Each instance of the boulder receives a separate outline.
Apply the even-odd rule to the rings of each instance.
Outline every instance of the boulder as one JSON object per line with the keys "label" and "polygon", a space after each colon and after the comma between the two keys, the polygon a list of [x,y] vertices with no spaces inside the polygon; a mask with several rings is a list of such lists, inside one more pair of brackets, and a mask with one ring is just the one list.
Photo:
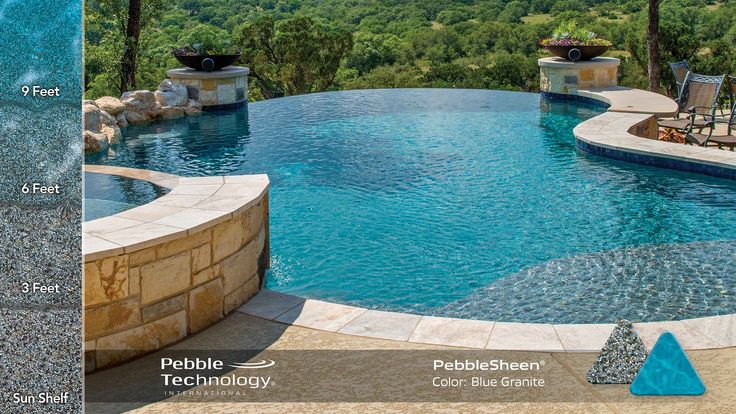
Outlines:
{"label": "boulder", "polygon": [[103,126],[117,126],[117,122],[114,116],[110,115],[110,114],[103,110],[100,110],[100,116],[101,122]]}
{"label": "boulder", "polygon": [[183,107],[183,109],[184,113],[188,116],[197,116],[202,114],[202,109],[193,107]]}
{"label": "boulder", "polygon": [[91,153],[103,151],[108,149],[109,145],[107,136],[103,133],[98,133],[90,131],[84,131],[83,138],[84,136],[84,150]]}
{"label": "boulder", "polygon": [[83,100],[83,105],[89,104],[92,105],[97,106],[97,103],[93,100]]}
{"label": "boulder", "polygon": [[184,111],[182,107],[178,106],[162,106],[161,118],[166,119],[173,119],[180,118],[184,116]]}
{"label": "boulder", "polygon": [[122,136],[120,129],[117,125],[110,126],[104,125],[100,131],[107,137],[108,144],[115,144],[119,143],[120,139]]}
{"label": "boulder", "polygon": [[102,125],[102,122],[100,110],[97,106],[90,104],[83,104],[83,112],[84,130],[95,132],[99,132]]}
{"label": "boulder", "polygon": [[123,93],[121,101],[125,106],[124,114],[128,123],[133,124],[141,124],[149,122],[161,115],[161,107],[156,101],[154,92],[145,90],[137,90]]}
{"label": "boulder", "polygon": [[158,89],[155,93],[155,98],[160,106],[185,106],[189,99],[187,87],[184,85],[174,83],[170,80],[166,79],[159,85]]}
{"label": "boulder", "polygon": [[125,109],[124,113],[127,123],[134,125],[144,124],[150,121],[145,114],[141,112],[136,111],[132,111]]}
{"label": "boulder", "polygon": [[94,101],[98,107],[113,116],[116,116],[124,111],[126,107],[121,101],[120,99],[114,97],[108,96],[104,96]]}
{"label": "boulder", "polygon": [[126,118],[124,113],[120,113],[115,117],[117,125],[120,128],[124,128],[128,126],[128,122]]}
{"label": "boulder", "polygon": [[154,93],[148,90],[137,90],[135,91],[130,91],[123,93],[121,98],[121,102],[125,105],[127,110],[141,110],[150,108],[156,105],[156,102]]}

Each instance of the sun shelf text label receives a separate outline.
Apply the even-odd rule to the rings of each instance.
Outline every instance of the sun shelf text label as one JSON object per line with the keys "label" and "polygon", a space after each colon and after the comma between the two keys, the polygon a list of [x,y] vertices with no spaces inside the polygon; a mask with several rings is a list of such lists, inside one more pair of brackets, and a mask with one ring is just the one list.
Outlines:
{"label": "sun shelf text label", "polygon": [[13,402],[16,404],[66,404],[69,400],[69,393],[65,392],[60,394],[53,394],[45,392],[43,392],[33,395],[25,395],[18,393],[13,393]]}
{"label": "sun shelf text label", "polygon": [[60,87],[54,87],[48,88],[37,85],[30,86],[25,85],[20,88],[24,96],[43,97],[60,97]]}
{"label": "sun shelf text label", "polygon": [[43,293],[45,294],[60,293],[60,288],[58,284],[50,285],[45,285],[41,283],[36,282],[32,283],[23,283],[21,289],[23,293]]}
{"label": "sun shelf text label", "polygon": [[23,194],[60,194],[61,192],[59,184],[53,185],[44,185],[40,183],[34,183],[24,183],[21,190]]}

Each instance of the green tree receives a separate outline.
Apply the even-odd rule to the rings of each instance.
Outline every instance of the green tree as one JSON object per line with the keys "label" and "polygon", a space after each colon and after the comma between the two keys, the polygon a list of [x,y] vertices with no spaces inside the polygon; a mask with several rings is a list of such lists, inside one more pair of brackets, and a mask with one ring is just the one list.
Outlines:
{"label": "green tree", "polygon": [[249,65],[251,70],[250,77],[254,80],[262,95],[267,98],[283,95],[293,95],[323,91],[329,88],[333,83],[342,59],[350,52],[353,44],[352,35],[347,31],[338,29],[332,30],[308,17],[295,17],[275,22],[271,16],[265,16],[251,23],[240,26],[236,29],[235,38],[242,51],[241,60]]}

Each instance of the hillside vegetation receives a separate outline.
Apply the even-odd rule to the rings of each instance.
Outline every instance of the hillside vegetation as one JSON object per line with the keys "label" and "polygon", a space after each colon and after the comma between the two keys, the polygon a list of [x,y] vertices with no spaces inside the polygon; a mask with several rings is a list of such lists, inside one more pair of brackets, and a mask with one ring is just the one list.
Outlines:
{"label": "hillside vegetation", "polygon": [[[537,45],[562,22],[572,20],[614,43],[609,55],[622,57],[621,84],[646,89],[646,0],[434,0],[142,0],[141,34],[136,72],[137,88],[155,88],[167,69],[179,66],[170,51],[176,47],[197,45],[215,50],[241,48],[241,64],[252,67],[251,99],[329,90],[396,87],[443,87],[500,89],[536,91],[539,83],[536,60],[547,53]],[[663,0],[661,8],[662,87],[671,91],[672,79],[666,62],[687,59],[696,72],[713,74],[736,73],[736,0],[721,2],[702,0]],[[120,61],[126,41],[123,28],[127,19],[127,0],[88,0],[86,4],[86,91],[89,98],[120,93]]]}

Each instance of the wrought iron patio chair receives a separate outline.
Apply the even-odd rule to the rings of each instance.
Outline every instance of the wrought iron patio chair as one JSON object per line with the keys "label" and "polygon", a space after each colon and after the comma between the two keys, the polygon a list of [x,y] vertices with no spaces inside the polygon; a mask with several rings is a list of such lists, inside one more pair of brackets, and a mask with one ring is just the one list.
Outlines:
{"label": "wrought iron patio chair", "polygon": [[675,118],[665,119],[658,120],[658,126],[665,128],[672,128],[679,131],[692,131],[693,127],[701,129],[706,127],[710,123],[714,122],[717,110],[719,93],[726,75],[716,76],[697,74],[692,72],[688,72],[682,87],[678,104],[678,112]]}
{"label": "wrought iron patio chair", "polygon": [[675,80],[676,86],[676,90],[677,96],[676,101],[679,102],[681,91],[683,85],[688,72],[690,72],[689,63],[688,65],[687,59],[679,62],[669,63],[671,69]]}
{"label": "wrought iron patio chair", "polygon": [[714,135],[715,121],[710,123],[709,133],[707,134],[691,132],[692,130],[685,134],[685,138],[688,143],[704,146],[710,143],[715,144],[721,149],[725,146],[730,148],[732,152],[736,146],[736,101],[732,101],[730,116],[728,118],[726,135]]}

